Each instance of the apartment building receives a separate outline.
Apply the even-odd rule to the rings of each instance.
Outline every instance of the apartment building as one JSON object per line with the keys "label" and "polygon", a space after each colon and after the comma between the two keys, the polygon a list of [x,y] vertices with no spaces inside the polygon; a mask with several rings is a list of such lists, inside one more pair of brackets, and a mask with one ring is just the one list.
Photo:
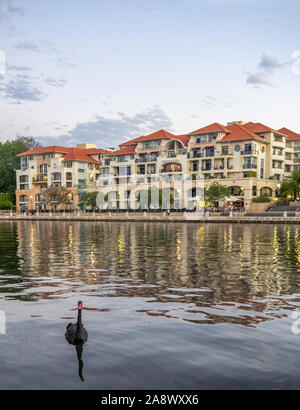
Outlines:
{"label": "apartment building", "polygon": [[43,190],[51,186],[59,187],[64,186],[68,188],[70,192],[70,208],[77,208],[79,195],[80,191],[85,189],[87,185],[91,188],[96,186],[96,180],[101,171],[101,164],[104,157],[110,151],[96,148],[95,144],[80,144],[73,148],[54,146],[38,148],[20,154],[20,169],[16,171],[16,180],[17,184],[16,199],[17,211],[34,210],[40,211],[46,209],[46,206],[43,199]]}
{"label": "apartment building", "polygon": [[[183,135],[178,135],[162,130],[124,142],[114,151],[105,151],[89,144],[83,144],[75,148],[53,147],[40,148],[21,154],[21,170],[17,171],[17,210],[32,209],[39,209],[39,197],[44,187],[56,184],[69,187],[75,209],[78,204],[78,196],[85,191],[101,191],[108,196],[108,206],[113,208],[142,207],[139,198],[141,192],[146,192],[150,183],[158,188],[167,190],[173,195],[175,208],[188,208],[194,206],[198,193],[199,180],[206,187],[215,182],[231,187],[231,201],[248,209],[253,198],[262,195],[267,195],[271,198],[276,199],[281,182],[295,170],[300,170],[300,135],[286,128],[276,130],[260,123],[238,121],[225,124],[214,123]],[[187,199],[181,195],[187,185],[189,190]]]}

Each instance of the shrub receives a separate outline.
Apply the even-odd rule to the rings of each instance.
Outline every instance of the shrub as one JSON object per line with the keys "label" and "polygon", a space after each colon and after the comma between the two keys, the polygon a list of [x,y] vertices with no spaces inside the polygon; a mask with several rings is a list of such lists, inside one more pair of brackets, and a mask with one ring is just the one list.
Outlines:
{"label": "shrub", "polygon": [[257,203],[262,203],[271,202],[271,200],[268,196],[262,195],[264,196],[260,196],[256,198],[253,198],[252,202]]}

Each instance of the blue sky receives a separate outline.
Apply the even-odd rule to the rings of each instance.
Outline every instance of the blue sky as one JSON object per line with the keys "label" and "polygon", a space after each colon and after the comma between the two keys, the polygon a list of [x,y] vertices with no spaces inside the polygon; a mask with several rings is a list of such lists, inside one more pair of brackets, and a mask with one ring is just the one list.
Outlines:
{"label": "blue sky", "polygon": [[224,123],[235,120],[258,121],[276,128],[284,126],[300,132],[299,110],[300,106],[300,41],[299,30],[300,5],[297,0],[113,0],[54,0],[50,1],[28,0],[0,0],[0,49],[6,55],[6,73],[0,77],[0,141],[20,135],[36,137],[45,144],[73,145],[84,141],[93,142],[100,146],[115,146],[126,139],[139,136],[163,128],[178,134],[189,132],[213,121]]}

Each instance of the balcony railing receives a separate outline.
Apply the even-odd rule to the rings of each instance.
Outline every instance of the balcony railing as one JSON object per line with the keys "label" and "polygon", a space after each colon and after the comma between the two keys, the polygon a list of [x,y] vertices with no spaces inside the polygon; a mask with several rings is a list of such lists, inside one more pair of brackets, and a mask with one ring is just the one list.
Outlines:
{"label": "balcony railing", "polygon": [[252,150],[245,150],[241,151],[241,155],[255,155],[259,152],[254,149],[250,149]]}
{"label": "balcony railing", "polygon": [[47,174],[38,174],[35,178],[34,176],[32,180],[33,184],[35,181],[36,183],[43,182],[47,183],[48,179],[48,178]]}
{"label": "balcony railing", "polygon": [[243,167],[243,169],[257,169],[257,164],[244,164]]}

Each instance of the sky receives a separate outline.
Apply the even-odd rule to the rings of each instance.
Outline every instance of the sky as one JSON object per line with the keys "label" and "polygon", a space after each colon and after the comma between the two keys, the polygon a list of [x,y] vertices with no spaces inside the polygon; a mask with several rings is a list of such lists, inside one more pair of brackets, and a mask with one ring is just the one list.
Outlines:
{"label": "sky", "polygon": [[114,147],[124,141],[162,129],[178,134],[187,133],[213,122],[246,121],[261,122],[277,129],[284,126],[300,133],[300,30],[299,26],[300,4],[298,0],[61,0],[44,1],[36,0],[0,0],[0,142],[21,136],[34,136],[44,145],[57,145],[74,146],[79,143],[89,142],[103,148]]}

